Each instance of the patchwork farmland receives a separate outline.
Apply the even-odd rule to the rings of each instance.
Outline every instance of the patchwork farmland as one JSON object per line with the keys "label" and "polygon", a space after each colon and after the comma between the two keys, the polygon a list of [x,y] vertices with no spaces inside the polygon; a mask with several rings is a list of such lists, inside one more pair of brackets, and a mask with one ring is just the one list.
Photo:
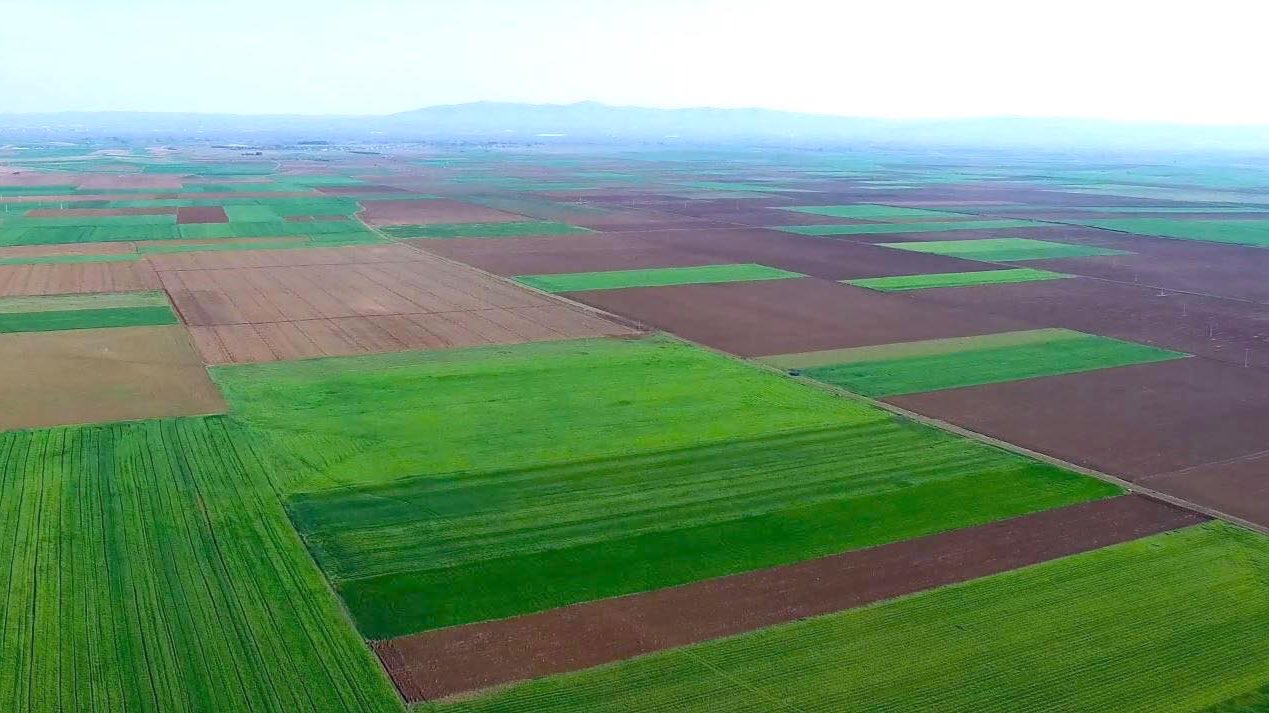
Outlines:
{"label": "patchwork farmland", "polygon": [[1253,166],[1088,166],[1026,155],[934,161],[903,152],[433,147],[223,149],[85,145],[0,147],[0,658],[0,711],[149,711],[1257,711],[1269,693],[1269,341],[1269,170]]}

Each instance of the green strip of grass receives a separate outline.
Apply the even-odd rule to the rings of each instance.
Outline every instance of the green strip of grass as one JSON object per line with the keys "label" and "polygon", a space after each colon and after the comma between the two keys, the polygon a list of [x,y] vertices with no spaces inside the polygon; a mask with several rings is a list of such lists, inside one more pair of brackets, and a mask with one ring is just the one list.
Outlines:
{"label": "green strip of grass", "polygon": [[622,288],[716,283],[801,278],[802,274],[751,263],[627,270],[517,276],[517,281],[544,291],[556,293],[587,290],[624,289]]}
{"label": "green strip of grass", "polygon": [[780,231],[813,236],[852,235],[931,232],[966,230],[985,230],[1036,227],[1051,227],[1051,225],[1032,221],[1011,219],[993,219],[989,220],[969,220],[949,222],[928,222],[844,225],[809,225],[776,227]]}
{"label": "green strip of grass", "polygon": [[106,216],[75,216],[25,217],[10,220],[5,223],[5,228],[32,227],[97,227],[156,225],[175,225],[177,219],[175,213],[169,214],[155,214]]}
{"label": "green strip of grass", "polygon": [[400,712],[401,706],[382,669],[353,630],[290,525],[244,435],[222,416],[0,433],[0,544],[5,582],[0,599],[0,710],[33,713],[68,711],[215,711],[229,713]]}
{"label": "green strip of grass", "polygon": [[128,254],[80,255],[62,255],[4,258],[0,258],[0,265],[60,264],[95,263],[122,262],[136,261],[140,259],[140,255],[133,253]]}
{"label": "green strip of grass", "polygon": [[1269,247],[1269,220],[1176,220],[1156,218],[1129,218],[1121,219],[1082,221],[1067,221],[1089,226],[1150,236],[1174,239],[1232,244],[1260,247]]}
{"label": "green strip of grass", "polygon": [[395,238],[496,238],[576,234],[593,232],[583,228],[551,221],[525,221],[523,222],[442,224],[389,226],[378,228],[384,233]]}
{"label": "green strip of grass", "polygon": [[1109,547],[880,604],[642,657],[621,663],[519,684],[478,697],[422,706],[433,713],[686,711],[753,710],[848,711],[1028,711],[1180,713],[1201,709],[1260,686],[1269,676],[1269,658],[1247,654],[1269,646],[1269,597],[1263,596],[1269,565],[1269,540],[1218,522]]}
{"label": "green strip of grass", "polygon": [[280,216],[269,207],[257,205],[232,205],[225,207],[225,211],[230,221],[236,222],[271,223],[280,221]]}
{"label": "green strip of grass", "polygon": [[808,368],[803,372],[807,377],[871,397],[883,397],[1096,370],[1106,368],[1184,358],[1185,354],[1094,335],[1086,335],[1079,338],[1065,338],[1047,342],[974,349],[970,338],[965,350],[953,353],[860,361]]}
{"label": "green strip of grass", "polygon": [[1048,271],[1022,268],[1012,269],[899,276],[845,280],[846,284],[882,291],[904,291],[935,288],[956,287],[1040,281],[1067,278],[1071,276]]}
{"label": "green strip of grass", "polygon": [[932,356],[999,347],[1052,342],[1064,339],[1080,339],[1086,337],[1084,333],[1058,328],[1047,328],[962,337],[946,338],[838,349],[762,357],[756,360],[781,368],[798,369],[854,362],[886,360],[922,356]]}
{"label": "green strip of grass", "polygon": [[1021,238],[992,238],[988,239],[885,243],[878,244],[890,248],[992,262],[997,262],[1078,257],[1125,255],[1130,253],[1118,250]]}
{"label": "green strip of grass", "polygon": [[177,324],[179,320],[167,305],[159,307],[142,307],[62,310],[36,312],[0,313],[0,333],[50,331],[120,327],[164,325]]}
{"label": "green strip of grass", "polygon": [[175,224],[165,225],[115,225],[40,227],[21,226],[11,227],[7,224],[0,225],[0,246],[62,244],[73,244],[106,242],[163,240],[181,237]]}

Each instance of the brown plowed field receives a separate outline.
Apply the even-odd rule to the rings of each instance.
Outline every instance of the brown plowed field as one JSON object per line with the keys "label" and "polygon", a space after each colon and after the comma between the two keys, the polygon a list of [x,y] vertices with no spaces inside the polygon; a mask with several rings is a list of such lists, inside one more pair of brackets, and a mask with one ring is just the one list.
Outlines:
{"label": "brown plowed field", "polygon": [[[419,251],[400,245],[373,245],[369,246],[229,251],[220,252],[154,254],[147,257],[157,271],[202,270],[224,268],[354,264],[382,262],[404,262],[421,259]],[[243,241],[254,241],[258,238],[244,238]],[[217,243],[233,239],[216,239]]]}
{"label": "brown plowed field", "polygon": [[462,239],[405,241],[421,249],[459,261],[496,274],[513,276],[520,275],[707,265],[720,262],[713,257],[633,239],[626,235],[567,235],[560,236],[529,237],[512,240]]}
{"label": "brown plowed field", "polygon": [[623,233],[634,231],[691,229],[706,228],[725,228],[729,225],[657,210],[620,210],[605,213],[585,216],[580,215],[568,222],[574,225],[603,232]]}
{"label": "brown plowed field", "polygon": [[1034,327],[1061,327],[1160,346],[1220,360],[1231,364],[1269,367],[1269,309],[1263,304],[1172,292],[1147,287],[1089,279],[1070,279],[923,291],[908,294],[911,299],[926,304],[957,308],[980,314],[1002,316],[1025,322]]}
{"label": "brown plowed field", "polygon": [[225,405],[189,341],[182,326],[163,326],[0,334],[0,426],[0,430],[86,423],[224,413]]}
{"label": "brown plowed field", "polygon": [[365,202],[359,217],[368,224],[376,226],[445,224],[454,223],[481,223],[518,222],[528,220],[525,216],[449,199],[415,199],[411,200],[385,200]]}
{"label": "brown plowed field", "polygon": [[[321,250],[245,252],[172,256],[187,260],[184,269],[172,269],[172,264],[160,265],[160,276],[207,363],[236,363],[586,337],[633,334],[634,330],[558,300],[400,245]],[[193,268],[188,263],[199,261],[230,266]]]}
{"label": "brown plowed field", "polygon": [[205,206],[203,207],[181,207],[177,209],[177,224],[227,223],[229,221],[223,206]]}
{"label": "brown plowed field", "polygon": [[1144,497],[1131,495],[1091,502],[873,548],[641,594],[596,601],[513,618],[422,633],[373,644],[397,686],[408,701],[432,700],[517,681],[595,666],[661,650],[737,634],[806,617],[830,613],[939,586],[964,581],[1203,522],[1203,516]]}
{"label": "brown plowed field", "polygon": [[1008,318],[918,304],[901,296],[881,293],[813,278],[571,292],[569,298],[678,334],[687,339],[742,356],[763,356],[1020,330],[1028,326]]}
{"label": "brown plowed field", "polygon": [[0,297],[80,293],[117,292],[161,289],[161,285],[154,271],[143,261],[118,262],[86,263],[54,263],[23,265],[0,265]]}
{"label": "brown plowed field", "polygon": [[717,263],[757,263],[832,280],[946,272],[964,272],[999,268],[982,262],[875,246],[861,243],[796,235],[758,228],[727,228],[706,230],[652,231],[621,234],[622,239],[637,240],[665,247],[714,257]]}
{"label": "brown plowed field", "polygon": [[1269,443],[1269,373],[1201,358],[1193,358],[888,398],[897,405],[1021,446],[1122,477],[1136,479],[1222,461],[1264,451]]}
{"label": "brown plowed field", "polygon": [[1190,468],[1141,479],[1143,485],[1225,513],[1269,527],[1269,452],[1263,452],[1252,456]]}

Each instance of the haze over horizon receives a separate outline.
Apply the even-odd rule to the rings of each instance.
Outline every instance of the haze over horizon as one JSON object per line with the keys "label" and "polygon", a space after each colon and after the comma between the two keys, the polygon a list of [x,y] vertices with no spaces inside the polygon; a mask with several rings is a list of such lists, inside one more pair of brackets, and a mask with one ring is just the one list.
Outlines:
{"label": "haze over horizon", "polygon": [[1030,6],[983,0],[959,3],[901,2],[856,7],[820,0],[797,0],[776,4],[746,0],[650,0],[634,5],[558,0],[474,0],[462,4],[376,0],[314,4],[295,1],[190,3],[124,0],[103,4],[84,0],[4,1],[5,22],[0,28],[0,113],[109,110],[266,114],[386,114],[422,107],[480,101],[559,103],[586,101],[646,107],[754,107],[845,116],[912,118],[999,116],[1095,118],[1191,123],[1269,124],[1269,100],[1256,91],[1260,24],[1239,3],[1210,2],[1197,9],[1140,2],[1071,2],[1045,14]]}

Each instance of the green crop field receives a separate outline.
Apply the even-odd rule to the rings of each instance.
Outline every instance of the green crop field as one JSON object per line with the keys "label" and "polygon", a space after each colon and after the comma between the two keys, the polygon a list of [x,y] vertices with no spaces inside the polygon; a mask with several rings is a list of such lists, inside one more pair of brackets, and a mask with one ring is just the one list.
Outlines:
{"label": "green crop field", "polygon": [[883,222],[894,222],[910,220],[939,220],[976,219],[976,215],[937,210],[904,207],[874,204],[855,204],[849,205],[809,206],[784,207],[780,209],[816,215]]}
{"label": "green crop field", "polygon": [[11,218],[5,222],[5,228],[34,227],[75,227],[84,226],[89,227],[100,226],[104,227],[146,225],[176,225],[176,214],[166,214],[83,216],[63,216]]}
{"label": "green crop field", "polygon": [[[1053,338],[1044,341],[997,345],[990,340],[980,344],[977,338],[960,339],[956,351],[939,350],[935,353],[884,354],[875,351],[857,354],[853,360],[809,367],[803,372],[805,376],[867,396],[881,397],[1011,381],[1183,358],[1185,354],[1140,344],[1073,332],[1053,333]],[[920,347],[919,342],[914,345],[893,345],[902,348]]]}
{"label": "green crop field", "polygon": [[1012,229],[1034,227],[1046,227],[1050,224],[1014,219],[986,219],[984,220],[966,220],[947,222],[930,222],[830,225],[814,225],[784,226],[775,228],[785,232],[813,236],[854,235],[926,232],[942,232],[946,231]]}
{"label": "green crop field", "polygon": [[489,713],[513,711],[611,713],[652,710],[705,711],[1010,711],[1179,713],[1203,709],[1261,687],[1269,677],[1269,659],[1254,654],[1269,636],[1269,598],[1263,595],[1269,568],[1269,540],[1224,524],[1208,524],[1109,547],[876,605],[518,685],[480,697],[421,707],[434,713]]}
{"label": "green crop field", "polygon": [[599,290],[644,287],[800,278],[806,275],[751,263],[644,269],[517,276],[517,281],[547,292],[557,293],[587,290]]}
{"label": "green crop field", "polygon": [[1081,225],[1150,236],[1174,239],[1232,244],[1259,247],[1269,247],[1269,220],[1178,220],[1158,218],[1126,218],[1116,219],[1077,221]]}
{"label": "green crop field", "polygon": [[734,361],[664,339],[586,341],[214,369],[234,412],[280,455],[275,471],[298,492],[287,505],[315,556],[335,582],[365,635],[374,638],[528,612],[580,601],[663,587],[946,530],[1117,493],[1115,487],[902,421],[871,407],[848,402]]}
{"label": "green crop field", "polygon": [[562,235],[588,233],[593,231],[563,223],[548,221],[526,221],[520,222],[486,223],[468,223],[386,226],[379,229],[386,234],[398,238],[502,238],[528,236]]}
{"label": "green crop field", "polygon": [[179,238],[178,226],[173,224],[115,225],[70,226],[47,227],[12,226],[7,222],[0,225],[0,246],[36,245],[105,242],[162,240]]}
{"label": "green crop field", "polygon": [[58,255],[0,258],[0,265],[58,264],[93,263],[122,262],[136,261],[140,259],[140,255],[133,253],[113,254],[89,255]]}
{"label": "green crop field", "polygon": [[213,417],[0,433],[0,541],[6,584],[0,596],[0,709],[30,713],[61,711],[203,711],[225,713],[256,711],[396,711],[401,706],[378,666],[348,624],[294,532],[245,440],[224,418]]}
{"label": "green crop field", "polygon": [[281,217],[273,210],[267,206],[259,205],[234,205],[225,207],[225,211],[230,221],[237,222],[262,223],[270,223],[279,221]]}
{"label": "green crop field", "polygon": [[991,238],[985,239],[887,243],[878,243],[883,247],[991,262],[999,262],[1078,257],[1127,255],[1126,251],[1021,238]]}
{"label": "green crop field", "polygon": [[970,272],[925,274],[845,280],[844,283],[880,291],[906,291],[935,288],[956,287],[1040,281],[1066,278],[1071,276],[1048,271],[1022,268],[1011,269],[974,271]]}

